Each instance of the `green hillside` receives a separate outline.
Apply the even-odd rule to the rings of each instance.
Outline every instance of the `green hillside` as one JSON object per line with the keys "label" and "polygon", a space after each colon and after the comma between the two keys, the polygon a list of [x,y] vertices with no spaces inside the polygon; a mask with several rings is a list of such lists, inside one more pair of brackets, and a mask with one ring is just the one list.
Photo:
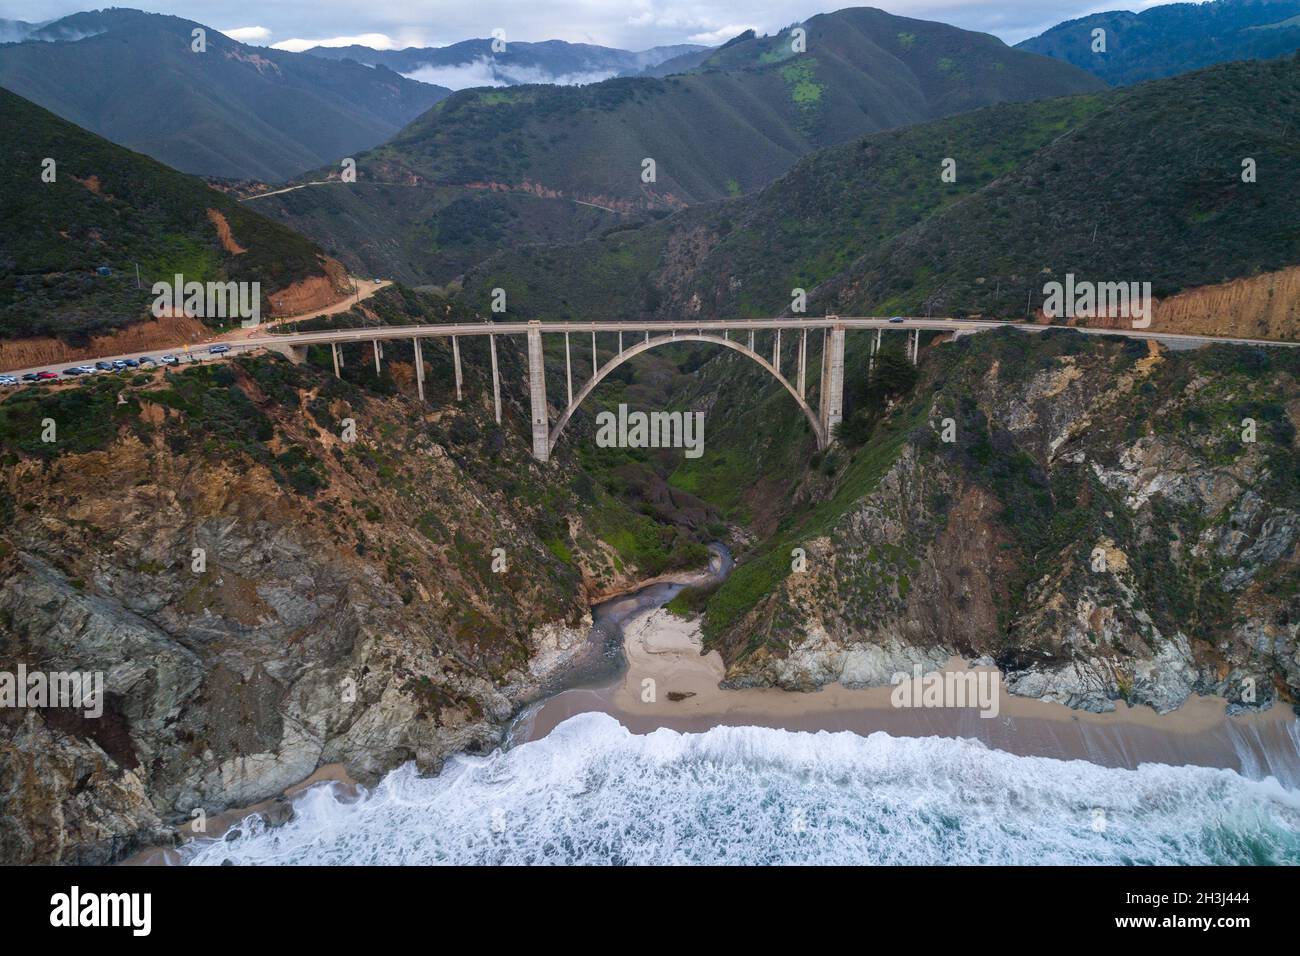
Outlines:
{"label": "green hillside", "polygon": [[[0,267],[0,335],[11,337],[47,334],[72,335],[123,326],[148,316],[151,283],[181,273],[189,280],[261,281],[264,301],[274,291],[306,277],[323,274],[321,250],[311,242],[212,189],[202,181],[106,141],[5,90],[0,90],[0,127],[22,131],[21,137],[6,137],[0,150]],[[244,253],[225,252],[209,210],[220,212]],[[55,182],[41,181],[45,158],[55,160]],[[136,288],[135,267],[139,265],[142,289]],[[96,274],[103,265],[112,270],[111,277]]]}
{"label": "green hillside", "polygon": [[[1150,282],[1157,299],[1187,288],[1261,273],[1300,263],[1300,144],[1293,132],[1300,124],[1300,56],[1277,60],[1234,63],[1109,94],[1106,109],[1079,128],[1045,146],[1012,173],[987,185],[963,203],[941,211],[872,250],[819,297],[831,311],[932,311],[936,314],[979,313],[1017,317],[1041,305],[1044,281],[1067,274],[1096,281]],[[1256,182],[1243,182],[1243,159],[1256,163]]]}
{"label": "green hillside", "polygon": [[[758,191],[812,150],[878,130],[908,125],[998,102],[1036,99],[1101,89],[1105,84],[1071,66],[1009,48],[993,37],[867,9],[852,9],[807,20],[807,53],[792,54],[789,34],[729,43],[699,70],[665,78],[619,78],[585,86],[526,86],[461,91],[440,102],[387,143],[358,157],[359,180],[421,185],[491,188],[571,201],[570,215],[581,216],[580,202],[628,213],[668,209]],[[283,220],[312,234],[313,213],[296,206]],[[336,200],[320,191],[300,191],[294,202],[333,205]],[[361,246],[363,235],[334,230],[329,237],[340,245]],[[435,251],[424,275],[431,280],[451,268]],[[520,242],[545,238],[525,226],[517,234]],[[399,255],[387,263],[386,274],[409,266]],[[646,159],[654,161],[654,181],[643,179]],[[337,171],[326,169],[307,178],[317,179]]]}
{"label": "green hillside", "polygon": [[[570,196],[615,205],[666,207],[724,197],[764,186],[811,148],[852,138],[865,132],[909,124],[1001,101],[1034,99],[1101,88],[1101,84],[1074,69],[1006,47],[993,37],[868,9],[851,9],[811,18],[807,23],[807,53],[794,54],[788,33],[728,45],[707,61],[701,71],[664,79],[626,78],[583,87],[536,87],[462,91],[439,104],[361,162],[383,179],[400,170],[442,183],[496,182],[517,186],[526,182]],[[656,160],[656,182],[642,181],[643,159]]]}
{"label": "green hillside", "polygon": [[[778,314],[790,308],[793,287],[809,290],[809,314],[973,314],[1021,317],[1041,303],[1043,282],[1068,273],[1104,281],[1151,281],[1155,296],[1299,263],[1300,147],[1289,131],[1300,125],[1300,59],[1229,64],[1125,90],[1024,104],[1006,104],[922,125],[872,135],[815,153],[758,195],[693,208],[656,223],[568,247],[526,249],[497,256],[466,277],[464,296],[482,308],[492,287],[505,287],[520,317],[642,317],[693,314],[709,317]],[[948,184],[939,176],[944,158],[956,160],[956,181]],[[1257,182],[1242,182],[1242,159],[1256,160]]]}
{"label": "green hillside", "polygon": [[[73,15],[45,27],[26,42],[0,46],[0,85],[83,127],[188,173],[276,181],[377,145],[449,92],[445,89],[408,80],[390,70],[241,44],[206,27],[206,52],[192,51],[192,30],[202,26],[186,19],[114,9]],[[45,35],[85,37],[73,40],[39,39]]]}
{"label": "green hillside", "polygon": [[358,274],[382,276],[412,284],[445,284],[495,252],[529,242],[562,243],[578,241],[626,220],[628,216],[565,199],[455,187],[422,188],[402,183],[361,182],[349,184],[333,182],[249,200],[248,207],[289,225],[296,231],[313,237],[326,251]]}
{"label": "green hillside", "polygon": [[[1098,13],[1061,23],[1042,34],[1018,43],[1016,48],[1058,58],[1090,72],[1112,84],[1120,85],[1173,75],[1229,61],[1273,58],[1300,49],[1300,0],[1216,0],[1212,2],[1164,4],[1136,13],[1121,10]],[[1094,50],[1094,31],[1104,30],[1105,51]]]}

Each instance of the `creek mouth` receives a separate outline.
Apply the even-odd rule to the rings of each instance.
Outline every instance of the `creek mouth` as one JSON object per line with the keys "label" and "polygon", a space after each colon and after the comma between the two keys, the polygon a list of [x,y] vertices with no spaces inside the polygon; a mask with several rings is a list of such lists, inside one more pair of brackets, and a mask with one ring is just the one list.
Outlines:
{"label": "creek mouth", "polygon": [[[522,708],[512,721],[504,736],[504,745],[508,747],[533,739],[538,716],[557,706],[554,702],[572,694],[608,695],[621,684],[629,666],[626,650],[626,624],[647,612],[662,608],[685,589],[719,583],[725,579],[734,567],[734,558],[725,543],[713,542],[707,545],[710,555],[707,568],[696,571],[673,574],[592,605],[592,627],[585,647],[561,672],[546,683],[537,700]],[[543,720],[543,726],[554,726]]]}
{"label": "creek mouth", "polygon": [[[1118,702],[1114,711],[1100,714],[1074,710],[1060,704],[1012,695],[1001,686],[997,716],[983,718],[974,707],[895,707],[891,700],[892,686],[853,688],[833,684],[805,694],[776,688],[720,689],[726,667],[716,652],[702,653],[696,621],[683,620],[663,608],[686,587],[723,580],[735,565],[725,547],[713,543],[709,570],[654,583],[593,606],[592,650],[585,661],[559,678],[548,694],[522,709],[504,736],[505,749],[545,738],[566,721],[583,714],[604,713],[634,734],[643,735],[664,728],[684,733],[704,733],[716,727],[760,727],[795,732],[851,732],[864,738],[882,732],[896,738],[964,738],[1013,755],[1085,761],[1107,768],[1137,769],[1146,763],[1230,769],[1253,781],[1271,777],[1290,790],[1300,790],[1300,722],[1287,706],[1229,717],[1225,699],[1195,696],[1168,715]],[[954,657],[942,668],[946,671],[988,670]],[[654,700],[643,699],[647,678],[654,683]]]}

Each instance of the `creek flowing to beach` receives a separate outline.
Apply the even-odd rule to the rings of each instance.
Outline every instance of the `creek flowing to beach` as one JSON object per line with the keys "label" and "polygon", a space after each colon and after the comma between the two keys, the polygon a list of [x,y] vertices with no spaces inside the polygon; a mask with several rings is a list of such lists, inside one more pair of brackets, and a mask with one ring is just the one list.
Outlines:
{"label": "creek flowing to beach", "polygon": [[233,837],[191,844],[181,856],[193,864],[239,864],[1022,863],[1157,864],[1300,863],[1300,721],[1281,704],[1262,714],[1227,719],[1222,702],[1196,697],[1171,716],[1133,708],[1099,716],[1005,695],[999,717],[982,719],[974,709],[891,708],[888,688],[828,688],[807,695],[771,689],[718,690],[721,660],[700,654],[695,626],[661,609],[684,587],[730,571],[730,553],[714,545],[710,572],[655,583],[594,607],[591,660],[567,686],[520,714],[505,746],[485,756],[456,755],[437,776],[423,777],[408,763],[368,789],[325,780],[296,794],[292,821],[274,828],[251,816]]}

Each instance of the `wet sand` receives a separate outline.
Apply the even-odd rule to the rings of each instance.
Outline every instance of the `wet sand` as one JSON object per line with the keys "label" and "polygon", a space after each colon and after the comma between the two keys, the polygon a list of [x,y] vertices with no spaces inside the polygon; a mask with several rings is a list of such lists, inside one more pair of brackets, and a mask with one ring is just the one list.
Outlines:
{"label": "wet sand", "polygon": [[[718,725],[775,727],[795,731],[851,731],[865,736],[879,730],[894,736],[945,736],[977,739],[994,748],[1018,754],[1085,760],[1105,766],[1133,768],[1143,763],[1226,767],[1255,778],[1272,775],[1289,787],[1300,787],[1300,722],[1287,705],[1276,705],[1262,713],[1228,717],[1223,699],[1194,696],[1176,711],[1161,716],[1149,707],[1131,707],[1118,701],[1114,712],[1096,714],[1072,709],[1059,704],[1015,696],[999,687],[997,716],[984,717],[977,708],[894,707],[891,686],[856,689],[833,684],[808,694],[771,688],[725,690],[718,687],[726,669],[716,651],[701,656],[698,621],[688,621],[653,605],[641,607],[622,621],[626,670],[604,686],[568,689],[530,709],[517,724],[512,738],[519,742],[544,737],[561,722],[581,712],[603,711],[637,734],[665,727],[684,732],[701,732]],[[943,670],[984,672],[996,680],[997,668],[970,668],[956,657]],[[643,680],[654,680],[654,700],[643,700]]]}
{"label": "wet sand", "polygon": [[[199,839],[220,838],[250,815],[261,813],[275,814],[278,798],[272,798],[245,807],[231,808],[220,813],[206,816],[204,833],[194,833],[189,824],[176,828],[184,841]],[[350,776],[342,764],[327,764],[320,767],[309,777],[285,790],[281,797],[291,802],[298,795],[317,784],[334,783],[340,786],[345,796],[358,797],[361,792],[360,786]],[[184,853],[177,848],[160,846],[144,849],[121,861],[120,866],[178,865],[184,862]]]}

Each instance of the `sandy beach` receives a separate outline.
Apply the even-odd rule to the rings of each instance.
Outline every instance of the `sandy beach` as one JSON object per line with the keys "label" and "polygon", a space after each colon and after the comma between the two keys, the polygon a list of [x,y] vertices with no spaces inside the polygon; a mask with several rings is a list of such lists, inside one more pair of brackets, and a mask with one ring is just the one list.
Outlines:
{"label": "sandy beach", "polygon": [[[1275,776],[1287,786],[1300,786],[1300,723],[1289,707],[1277,705],[1262,713],[1228,717],[1223,699],[1194,696],[1174,712],[1162,716],[1150,708],[1117,703],[1114,712],[1096,714],[1013,695],[999,687],[997,716],[983,717],[975,707],[894,707],[889,686],[855,689],[833,684],[808,694],[769,688],[726,690],[718,688],[726,670],[718,653],[701,654],[698,620],[686,620],[661,608],[649,607],[630,615],[623,624],[627,670],[610,686],[567,690],[542,703],[521,719],[514,739],[533,740],[545,736],[567,717],[595,710],[611,715],[637,734],[663,727],[696,733],[718,725],[775,727],[799,731],[851,731],[863,735],[881,731],[894,736],[968,737],[1016,754],[1087,760],[1105,766],[1135,767],[1147,762],[1227,767],[1253,777]],[[986,681],[996,680],[997,668],[973,668],[953,657],[943,670],[955,673],[986,672]],[[653,700],[646,692],[646,680],[653,680]]]}

